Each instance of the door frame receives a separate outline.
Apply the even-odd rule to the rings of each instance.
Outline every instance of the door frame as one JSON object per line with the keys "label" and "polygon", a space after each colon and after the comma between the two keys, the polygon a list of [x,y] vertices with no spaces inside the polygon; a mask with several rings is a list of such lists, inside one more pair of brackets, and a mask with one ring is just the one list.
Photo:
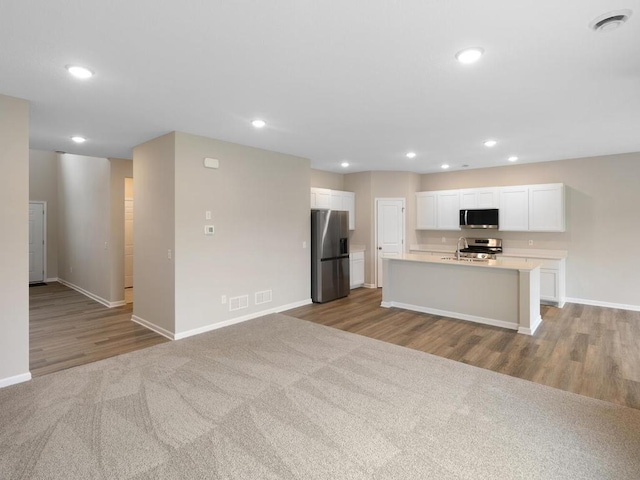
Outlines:
{"label": "door frame", "polygon": [[47,220],[48,216],[47,211],[47,201],[29,200],[29,205],[34,204],[41,204],[43,207],[43,262],[43,283],[48,281],[47,274],[48,276],[47,265],[47,249],[48,245],[47,238]]}
{"label": "door frame", "polygon": [[406,250],[406,198],[402,197],[375,197],[374,204],[374,242],[373,246],[374,254],[374,288],[378,288],[378,209],[379,201],[402,201],[402,233],[403,237],[402,240],[403,244],[402,249],[403,254]]}

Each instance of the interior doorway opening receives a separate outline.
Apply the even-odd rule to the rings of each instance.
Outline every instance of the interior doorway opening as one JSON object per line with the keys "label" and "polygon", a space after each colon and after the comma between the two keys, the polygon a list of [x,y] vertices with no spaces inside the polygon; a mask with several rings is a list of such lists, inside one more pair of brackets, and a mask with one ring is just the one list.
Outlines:
{"label": "interior doorway opening", "polygon": [[124,220],[124,248],[125,252],[124,259],[124,297],[126,303],[133,303],[134,293],[134,283],[133,258],[134,252],[133,240],[134,218],[134,195],[133,178],[126,177],[124,180],[125,184],[124,213],[125,211]]}

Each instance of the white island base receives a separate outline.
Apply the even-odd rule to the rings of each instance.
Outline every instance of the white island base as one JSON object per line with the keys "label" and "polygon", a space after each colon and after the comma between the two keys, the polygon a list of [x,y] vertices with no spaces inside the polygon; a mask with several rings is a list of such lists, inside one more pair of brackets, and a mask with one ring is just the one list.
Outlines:
{"label": "white island base", "polygon": [[486,262],[470,262],[451,260],[443,260],[438,256],[405,254],[398,257],[385,258],[382,263],[384,268],[382,307],[394,307],[517,330],[519,333],[532,335],[541,323],[540,308],[540,265],[525,262],[504,264],[498,260]]}

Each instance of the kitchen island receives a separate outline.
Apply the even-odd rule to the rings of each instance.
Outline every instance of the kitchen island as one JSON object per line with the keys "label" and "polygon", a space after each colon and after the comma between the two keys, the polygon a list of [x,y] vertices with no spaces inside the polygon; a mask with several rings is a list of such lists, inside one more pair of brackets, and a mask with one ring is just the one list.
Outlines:
{"label": "kitchen island", "polygon": [[404,254],[396,257],[387,257],[383,259],[384,272],[382,306],[400,308],[517,330],[520,333],[532,335],[541,323],[540,308],[540,264],[528,262],[503,262],[499,260],[479,261],[472,262],[439,255]]}

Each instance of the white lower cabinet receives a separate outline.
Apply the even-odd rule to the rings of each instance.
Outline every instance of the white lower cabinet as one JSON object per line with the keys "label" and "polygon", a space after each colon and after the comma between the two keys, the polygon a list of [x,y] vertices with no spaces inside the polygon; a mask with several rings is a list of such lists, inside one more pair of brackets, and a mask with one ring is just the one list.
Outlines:
{"label": "white lower cabinet", "polygon": [[511,257],[502,255],[500,259],[505,262],[514,261],[522,261],[540,263],[540,298],[542,303],[548,303],[563,307],[565,302],[565,259],[546,259],[530,257],[526,258],[518,257]]}
{"label": "white lower cabinet", "polygon": [[364,266],[364,252],[350,253],[350,288],[352,289],[364,286],[365,271]]}

